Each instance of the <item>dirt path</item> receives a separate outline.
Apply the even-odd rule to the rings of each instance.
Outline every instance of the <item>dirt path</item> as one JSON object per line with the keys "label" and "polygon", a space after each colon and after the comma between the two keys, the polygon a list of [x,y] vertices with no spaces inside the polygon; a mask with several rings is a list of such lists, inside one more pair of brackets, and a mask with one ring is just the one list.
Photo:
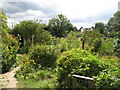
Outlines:
{"label": "dirt path", "polygon": [[15,72],[21,67],[17,67],[15,68],[11,71],[4,74],[0,74],[0,86],[1,84],[0,88],[17,88],[17,84],[16,86],[17,81],[15,77],[14,78]]}

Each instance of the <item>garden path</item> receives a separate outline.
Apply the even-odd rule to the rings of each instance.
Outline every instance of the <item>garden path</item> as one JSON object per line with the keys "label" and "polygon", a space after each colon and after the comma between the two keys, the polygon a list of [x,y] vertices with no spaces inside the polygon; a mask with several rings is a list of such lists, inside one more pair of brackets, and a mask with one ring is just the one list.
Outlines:
{"label": "garden path", "polygon": [[17,88],[17,81],[15,77],[14,78],[15,72],[21,67],[17,67],[12,70],[4,74],[0,74],[0,88]]}

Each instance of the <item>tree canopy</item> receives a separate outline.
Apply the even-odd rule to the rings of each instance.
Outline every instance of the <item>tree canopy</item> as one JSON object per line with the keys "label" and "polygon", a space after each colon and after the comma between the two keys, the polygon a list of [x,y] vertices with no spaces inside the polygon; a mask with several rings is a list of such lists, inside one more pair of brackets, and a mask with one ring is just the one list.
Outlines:
{"label": "tree canopy", "polygon": [[48,27],[48,31],[50,31],[53,36],[59,37],[63,37],[67,35],[67,33],[73,30],[73,25],[69,22],[71,21],[67,19],[64,15],[61,14],[49,20]]}
{"label": "tree canopy", "polygon": [[104,32],[105,27],[105,24],[102,22],[99,22],[95,23],[95,29],[99,31],[97,32],[100,32],[102,35],[105,31]]}
{"label": "tree canopy", "polygon": [[114,15],[114,16],[110,18],[108,22],[108,26],[109,32],[115,31],[119,31],[120,29],[120,11],[117,11]]}

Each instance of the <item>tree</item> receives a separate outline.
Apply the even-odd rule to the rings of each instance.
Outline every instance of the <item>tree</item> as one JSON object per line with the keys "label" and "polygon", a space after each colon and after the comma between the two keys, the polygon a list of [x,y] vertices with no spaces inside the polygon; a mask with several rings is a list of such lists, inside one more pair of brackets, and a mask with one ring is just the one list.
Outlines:
{"label": "tree", "polygon": [[99,30],[97,31],[100,32],[102,35],[105,31],[103,30],[105,30],[105,26],[103,22],[97,22],[95,25],[95,30]]}
{"label": "tree", "polygon": [[14,33],[12,34],[18,35],[19,34],[23,40],[24,45],[29,44],[31,45],[32,41],[32,38],[35,34],[36,30],[39,25],[40,24],[35,21],[29,20],[27,21],[23,21],[19,23],[21,24],[18,24],[14,27],[12,32]]}
{"label": "tree", "polygon": [[49,20],[48,27],[48,31],[51,32],[52,35],[58,37],[64,37],[68,34],[67,33],[74,30],[73,25],[69,22],[71,21],[67,19],[64,15],[61,14]]}
{"label": "tree", "polygon": [[12,33],[16,35],[17,37],[18,35],[21,40],[20,41],[21,44],[20,49],[20,53],[27,53],[29,49],[29,47],[33,44],[41,44],[39,45],[44,44],[49,44],[51,40],[52,36],[49,32],[44,29],[45,27],[46,29],[46,25],[37,21],[33,20],[29,20],[27,21],[23,21],[19,23],[21,24],[18,24],[13,28]]}
{"label": "tree", "polygon": [[119,58],[120,56],[120,11],[117,11],[114,15],[114,16],[109,19],[108,24],[108,29],[111,34],[111,36],[116,37],[117,35],[117,41],[115,46],[115,50],[114,51]]}
{"label": "tree", "polygon": [[49,32],[45,30],[44,31],[44,27],[46,26],[42,25],[36,29],[36,33],[33,38],[33,43],[36,44],[42,45],[45,44],[51,44],[52,42],[53,37],[50,32]]}
{"label": "tree", "polygon": [[110,18],[108,22],[108,26],[109,32],[118,31],[120,30],[120,11],[117,11],[114,15],[114,16]]}

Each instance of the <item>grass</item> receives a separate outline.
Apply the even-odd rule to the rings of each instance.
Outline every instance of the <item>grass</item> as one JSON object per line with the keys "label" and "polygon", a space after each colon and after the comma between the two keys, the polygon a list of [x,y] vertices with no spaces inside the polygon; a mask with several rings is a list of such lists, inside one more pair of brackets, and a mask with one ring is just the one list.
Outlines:
{"label": "grass", "polygon": [[57,83],[55,78],[49,78],[51,79],[47,79],[36,81],[33,79],[27,79],[23,80],[22,78],[22,80],[18,80],[18,85],[17,83],[18,88],[50,88],[48,89],[52,88],[56,88],[58,85],[58,83]]}

